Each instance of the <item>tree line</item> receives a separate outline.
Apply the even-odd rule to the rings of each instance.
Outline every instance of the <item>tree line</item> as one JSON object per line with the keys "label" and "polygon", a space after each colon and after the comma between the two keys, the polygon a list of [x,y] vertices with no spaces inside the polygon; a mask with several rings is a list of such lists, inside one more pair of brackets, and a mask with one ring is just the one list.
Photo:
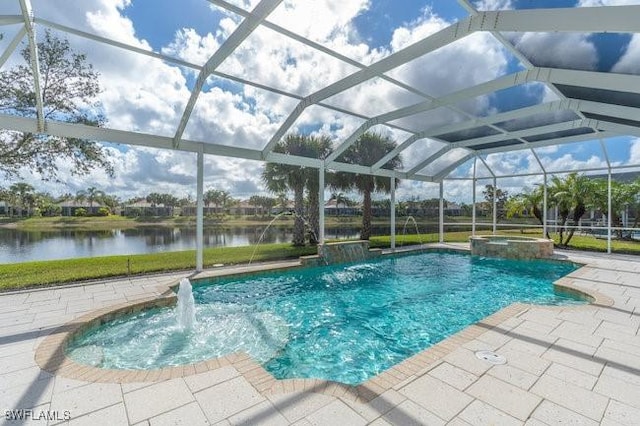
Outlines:
{"label": "tree line", "polygon": [[[591,178],[585,175],[575,172],[563,177],[553,176],[547,189],[547,207],[558,211],[559,245],[567,246],[571,240],[580,221],[588,211],[594,210],[606,217],[608,213],[608,180],[603,178]],[[626,183],[615,180],[611,180],[611,222],[613,227],[623,227],[622,214],[627,208],[635,213],[635,220],[631,227],[635,228],[639,225],[640,215],[640,178],[636,178],[633,182]],[[543,213],[544,187],[537,184],[534,189],[509,197],[505,205],[507,217],[521,216],[525,214],[531,214],[543,225]],[[614,231],[619,239],[631,238],[619,229]]]}

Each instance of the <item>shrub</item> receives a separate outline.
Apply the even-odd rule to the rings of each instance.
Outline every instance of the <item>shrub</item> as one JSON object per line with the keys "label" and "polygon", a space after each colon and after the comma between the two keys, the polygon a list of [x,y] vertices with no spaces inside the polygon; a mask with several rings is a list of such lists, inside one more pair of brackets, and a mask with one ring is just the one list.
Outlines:
{"label": "shrub", "polygon": [[109,216],[110,212],[110,210],[109,209],[105,207],[100,207],[97,212],[97,216]]}
{"label": "shrub", "polygon": [[75,210],[74,215],[77,217],[82,217],[87,216],[87,210],[83,208],[79,208]]}

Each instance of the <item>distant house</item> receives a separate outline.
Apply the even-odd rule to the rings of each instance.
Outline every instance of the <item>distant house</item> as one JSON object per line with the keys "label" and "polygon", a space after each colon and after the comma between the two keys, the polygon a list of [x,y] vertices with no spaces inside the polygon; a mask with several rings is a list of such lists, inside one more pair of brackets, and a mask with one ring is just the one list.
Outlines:
{"label": "distant house", "polygon": [[154,205],[144,200],[143,200],[125,205],[122,210],[122,215],[130,217],[135,216],[157,216],[168,217],[173,216],[174,212],[174,208],[163,204]]}
{"label": "distant house", "polygon": [[[219,215],[224,213],[223,207],[209,206],[204,205],[203,208],[203,212],[204,216],[208,216]],[[197,204],[192,204],[190,205],[186,205],[181,207],[180,214],[182,216],[196,216],[197,210]]]}
{"label": "distant house", "polygon": [[461,216],[462,214],[462,209],[460,205],[456,203],[450,202],[448,202],[445,207],[444,210],[444,214],[448,216]]}
{"label": "distant house", "polygon": [[286,205],[285,206],[279,205],[277,205],[271,208],[271,214],[275,215],[287,212],[292,214],[295,210],[294,202],[292,201],[287,201]]}
{"label": "distant house", "polygon": [[256,215],[260,211],[260,207],[250,204],[248,200],[242,200],[233,206],[229,208],[229,214],[236,215]]}
{"label": "distant house", "polygon": [[55,204],[60,207],[62,216],[76,216],[76,212],[80,209],[84,209],[87,215],[94,215],[98,214],[99,209],[103,207],[103,205],[94,201],[91,206],[90,203],[86,201],[68,200],[64,200]]}
{"label": "distant house", "polygon": [[337,204],[337,199],[332,199],[326,202],[324,207],[325,215],[330,216],[353,216],[361,214],[361,208],[357,206],[347,206],[343,203]]}

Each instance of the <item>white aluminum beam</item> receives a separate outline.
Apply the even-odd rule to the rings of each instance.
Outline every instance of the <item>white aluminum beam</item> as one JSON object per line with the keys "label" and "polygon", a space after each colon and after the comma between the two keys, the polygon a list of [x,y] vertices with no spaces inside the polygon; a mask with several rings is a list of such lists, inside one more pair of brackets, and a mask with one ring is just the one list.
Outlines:
{"label": "white aluminum beam", "polygon": [[322,246],[325,242],[325,174],[324,163],[318,169],[319,178],[318,193],[318,228],[318,244]]}
{"label": "white aluminum beam", "polygon": [[390,248],[392,252],[395,252],[396,244],[396,189],[396,181],[395,177],[391,177],[390,180]]}
{"label": "white aluminum beam", "polygon": [[196,70],[201,70],[202,66],[193,63],[166,55],[145,49],[108,38],[63,25],[44,19],[36,17],[34,20],[37,24],[41,25],[90,40],[105,44],[142,55],[162,60],[166,62]]}
{"label": "white aluminum beam", "polygon": [[470,152],[461,158],[453,162],[449,165],[433,176],[433,181],[441,181],[450,173],[456,168],[460,165],[464,163],[474,156],[474,154]]}
{"label": "white aluminum beam", "polygon": [[203,198],[204,186],[204,148],[203,144],[199,144],[197,152],[197,165],[196,188],[196,268],[196,272],[202,272],[203,270],[204,234],[204,226],[204,202]]}
{"label": "white aluminum beam", "polygon": [[[523,71],[509,75],[484,83],[455,92],[433,100],[429,100],[405,107],[379,115],[369,120],[362,125],[339,146],[334,152],[341,153],[351,145],[369,128],[375,125],[384,123],[438,108],[439,107],[448,106],[461,101],[471,98],[492,93],[496,91],[529,81],[529,80],[535,77],[527,71]],[[331,163],[337,156],[331,156],[327,157],[327,163]]]}
{"label": "white aluminum beam", "polygon": [[638,32],[637,16],[640,12],[640,6],[620,6],[608,8],[569,8],[497,11],[482,12],[458,22],[382,59],[368,67],[346,77],[310,95],[302,101],[298,105],[272,137],[262,151],[266,155],[283,136],[307,107],[397,67],[477,31],[504,31],[527,32],[571,31],[588,32],[613,31],[618,32]]}
{"label": "white aluminum beam", "polygon": [[0,58],[0,69],[2,67],[11,55],[15,50],[17,46],[27,33],[26,28],[23,26],[14,37],[8,45]]}
{"label": "white aluminum beam", "polygon": [[37,124],[37,130],[39,133],[43,132],[45,128],[45,124],[42,92],[41,87],[41,79],[39,63],[37,43],[35,31],[35,26],[33,22],[33,12],[31,6],[30,0],[19,0],[23,18],[24,26],[29,41],[29,45],[31,68],[33,74],[34,86],[34,92],[36,104]]}
{"label": "white aluminum beam", "polygon": [[[46,133],[54,136],[87,139],[122,144],[197,153],[202,144],[205,154],[259,161],[263,161],[262,152],[257,150],[224,145],[187,140],[183,140],[178,148],[173,147],[173,138],[135,132],[54,121],[48,121]],[[0,128],[13,131],[37,133],[37,119],[31,118],[0,114]],[[283,154],[272,152],[267,156],[267,161],[304,167],[319,168],[323,166],[323,161],[318,159]],[[332,165],[333,170],[387,177],[394,173],[400,179],[408,178],[406,174],[385,169],[374,171],[369,167],[336,162]]]}
{"label": "white aluminum beam", "polygon": [[485,167],[489,172],[491,176],[494,180],[496,179],[496,175],[493,170],[488,164],[483,157],[480,156],[475,158],[479,158]]}
{"label": "white aluminum beam", "polygon": [[[571,110],[577,113],[581,111],[640,121],[640,109],[636,108],[582,100],[568,99],[554,101],[543,104],[532,106],[476,119],[438,127],[414,134],[400,144],[392,151],[374,164],[373,168],[376,169],[381,167],[416,141],[420,139],[463,130],[525,117],[546,112],[566,110]],[[514,132],[509,132],[488,137],[484,140],[479,138],[474,140],[466,140],[450,143],[456,146],[467,146],[471,144],[486,143],[506,139],[513,139],[560,130],[566,130],[573,127],[566,124],[571,122],[561,122],[551,126],[560,126],[556,129],[542,126]],[[607,130],[616,131],[614,127],[615,123],[606,124]],[[617,132],[635,131],[627,126]],[[573,122],[580,123],[580,119]],[[442,140],[442,143],[449,143]]]}
{"label": "white aluminum beam", "polygon": [[370,167],[359,165],[343,163],[338,162],[334,162],[331,166],[331,170],[359,174],[363,174],[386,177],[392,177],[394,176],[400,179],[406,179],[406,173],[386,169],[382,169],[375,171]]}
{"label": "white aluminum beam", "polygon": [[[160,53],[144,49],[124,43],[56,23],[40,18],[35,18],[35,22],[41,25],[91,40],[156,59],[175,65],[186,67],[200,72],[203,68],[203,66],[196,64]],[[211,74],[215,76],[253,87],[273,93],[299,100],[303,99],[303,96],[255,82],[236,76],[214,70]],[[370,118],[369,117],[347,109],[324,103],[318,103],[319,106],[338,112],[366,120]],[[392,124],[388,124],[388,126],[403,131],[410,132],[412,131],[400,126]]]}
{"label": "white aluminum beam", "polygon": [[[98,127],[54,121],[48,121],[46,133],[54,136],[87,139],[121,144],[142,146],[154,148],[176,150],[172,144],[172,138],[135,132]],[[206,154],[254,160],[261,160],[261,151],[229,146],[206,143],[204,147]],[[0,114],[0,128],[13,131],[37,133],[37,119]],[[177,150],[188,152],[197,152],[200,142],[185,140]]]}
{"label": "white aluminum beam", "polygon": [[640,128],[637,127],[603,121],[601,120],[597,120],[597,129],[604,130],[610,133],[616,133],[620,135],[640,137]]}
{"label": "white aluminum beam", "polygon": [[[570,102],[579,102],[577,101],[561,101],[559,100],[506,112],[484,117],[438,127],[417,133],[408,138],[372,166],[375,169],[380,168],[390,160],[399,154],[418,140],[439,135],[497,123],[540,113],[569,109]],[[451,143],[437,139],[432,140],[441,143],[449,144]]]}
{"label": "white aluminum beam", "polygon": [[579,119],[571,121],[553,124],[530,128],[504,134],[493,135],[479,138],[470,139],[450,143],[454,147],[473,147],[473,145],[480,145],[490,143],[503,141],[503,140],[524,138],[532,136],[542,135],[548,133],[563,131],[578,128],[588,127],[593,124],[593,120],[588,120]]}
{"label": "white aluminum beam", "polygon": [[395,148],[384,156],[377,162],[372,166],[372,170],[377,170],[383,166],[389,161],[394,158],[403,150],[412,144],[417,140],[420,139],[420,135],[414,134],[395,147]]}
{"label": "white aluminum beam", "polygon": [[[512,54],[528,69],[532,69],[534,66],[525,55],[520,52],[514,45],[514,44],[500,33],[501,32],[493,31],[490,33]],[[469,0],[458,0],[459,3],[468,11],[473,14],[477,14],[478,12]],[[547,86],[561,99],[566,99],[566,97],[555,85],[551,83],[547,83]],[[581,113],[577,113],[582,118],[586,118]]]}
{"label": "white aluminum beam", "polygon": [[472,236],[475,236],[476,232],[476,199],[477,197],[476,192],[477,178],[476,180],[477,172],[477,156],[475,156],[473,164],[472,185]]}
{"label": "white aluminum beam", "polygon": [[[640,93],[640,76],[597,72],[546,68],[535,68],[533,69],[516,73],[444,96],[433,101],[427,101],[384,114],[373,118],[370,122],[378,124],[382,123],[387,119],[391,120],[399,118],[408,112],[421,112],[434,108],[507,88],[534,81],[545,83],[570,84],[592,88]],[[572,110],[580,115],[581,105],[598,104],[587,101],[571,99],[565,99],[525,108],[479,119],[471,120],[420,132],[402,144],[402,148],[394,151],[395,156],[416,141],[424,137],[437,135],[527,116],[536,113],[568,109]],[[342,144],[339,148],[344,150],[348,148],[348,143],[368,129],[363,125]],[[500,139],[519,138],[513,133],[508,132],[495,136]],[[617,108],[630,108],[611,105],[609,111],[623,111]],[[634,109],[626,110],[626,115],[633,115]],[[381,167],[380,160],[375,166]]]}
{"label": "white aluminum beam", "polygon": [[599,140],[599,144],[606,162],[608,168],[611,168],[611,163],[609,155],[603,139],[601,137]]}
{"label": "white aluminum beam", "polygon": [[585,7],[541,9],[504,10],[478,13],[485,16],[484,21],[488,21],[488,25],[483,23],[481,29],[493,31],[528,32],[606,32],[635,33],[640,32],[640,27],[637,22],[640,15],[640,6],[632,6],[600,7]]}
{"label": "white aluminum beam", "polygon": [[407,171],[408,176],[414,175],[418,172],[423,169],[429,164],[436,160],[449,151],[453,148],[451,144],[447,144],[436,151],[428,157]]}
{"label": "white aluminum beam", "polygon": [[623,106],[583,100],[575,104],[574,108],[581,111],[624,119],[640,122],[640,108],[638,108]]}
{"label": "white aluminum beam", "polygon": [[[271,151],[276,143],[280,140],[308,106],[310,106],[386,72],[423,55],[446,45],[469,34],[469,31],[462,30],[457,36],[459,23],[434,33],[430,36],[392,54],[375,63],[323,88],[311,94],[300,102],[272,137],[263,150],[264,155]],[[469,24],[472,18],[468,18],[462,22]]]}
{"label": "white aluminum beam", "polygon": [[0,15],[0,26],[2,26],[16,24],[24,22],[24,18],[20,15]]}
{"label": "white aluminum beam", "polygon": [[444,243],[444,185],[444,181],[441,180],[439,183],[439,243]]}
{"label": "white aluminum beam", "polygon": [[[551,170],[546,172],[547,175],[569,174],[577,171],[584,172],[600,172],[609,170],[609,167],[605,166],[597,167],[580,168],[579,170],[573,169],[569,170],[567,169]],[[539,172],[528,172],[530,173],[512,174],[507,174],[498,176],[501,178],[526,177],[531,176],[544,176],[545,173]],[[611,166],[611,170],[618,171],[616,170],[623,171],[626,169],[640,169],[640,163],[634,164]],[[452,181],[456,180],[461,181],[470,181],[474,178],[466,177],[448,177],[443,180],[448,180]],[[492,179],[492,177],[489,176],[485,177],[478,177],[477,180],[485,180]],[[417,175],[421,177],[425,175]]]}
{"label": "white aluminum beam", "polygon": [[232,54],[235,50],[283,0],[262,0],[225,41],[204,65],[197,78],[175,134],[173,143],[176,148],[179,144],[189,119],[194,108],[200,93],[207,79],[211,74],[228,56]]}
{"label": "white aluminum beam", "polygon": [[[366,68],[366,65],[352,59],[305,37],[271,22],[266,19],[261,25],[280,34],[316,50],[331,56],[353,66],[361,69]],[[429,95],[407,84],[386,75],[381,75],[382,79],[417,95],[426,98],[432,98]],[[230,11],[240,16],[247,17],[249,12],[224,0],[207,0],[212,4]]]}
{"label": "white aluminum beam", "polygon": [[[539,148],[549,146],[594,140],[598,139],[599,135],[595,133],[586,134],[552,139],[534,142],[531,142],[525,145],[517,145],[493,148],[489,148],[481,150],[477,150],[478,155],[482,155],[514,151]],[[610,132],[610,134],[615,132]]]}

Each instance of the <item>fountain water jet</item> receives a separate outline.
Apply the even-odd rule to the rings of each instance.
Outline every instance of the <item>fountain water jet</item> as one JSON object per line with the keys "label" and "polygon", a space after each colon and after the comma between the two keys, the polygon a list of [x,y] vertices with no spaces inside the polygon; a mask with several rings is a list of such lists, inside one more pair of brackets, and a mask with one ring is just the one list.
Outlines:
{"label": "fountain water jet", "polygon": [[317,236],[314,231],[313,228],[304,217],[301,216],[296,213],[283,212],[278,214],[269,222],[256,243],[248,264],[250,265],[256,253],[258,247],[264,238],[267,231],[271,226],[274,222],[282,216],[294,214],[294,217],[301,218],[305,225],[309,230],[309,231],[314,237],[317,241]]}
{"label": "fountain water jet", "polygon": [[415,228],[416,234],[420,243],[421,248],[423,244],[423,243],[420,232],[419,233],[418,225],[414,217],[412,216],[408,216],[404,224],[403,231],[403,237],[402,241],[400,245],[402,247],[406,238],[407,223],[408,225],[409,221],[413,222]]}
{"label": "fountain water jet", "polygon": [[181,329],[187,331],[192,329],[195,322],[195,303],[191,284],[188,278],[183,278],[180,282],[177,296],[178,300],[176,310],[178,324]]}

